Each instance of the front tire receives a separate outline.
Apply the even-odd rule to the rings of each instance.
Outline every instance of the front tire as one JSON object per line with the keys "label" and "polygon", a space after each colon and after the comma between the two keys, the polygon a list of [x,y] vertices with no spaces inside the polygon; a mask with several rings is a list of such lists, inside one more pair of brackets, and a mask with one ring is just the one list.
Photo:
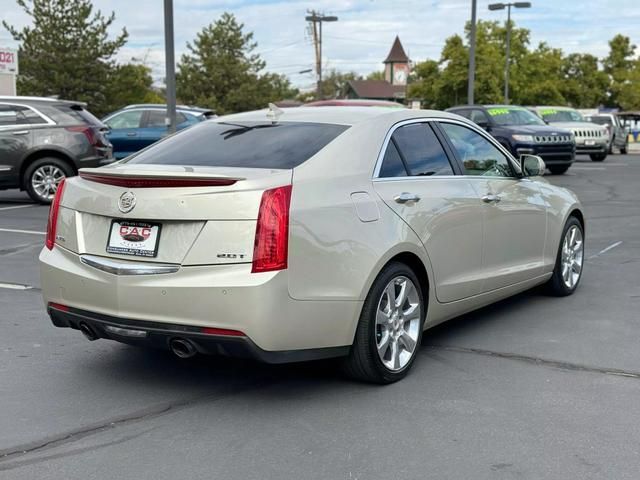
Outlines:
{"label": "front tire", "polygon": [[45,157],[35,161],[26,169],[24,177],[24,185],[27,192],[32,199],[38,203],[47,204],[51,203],[61,181],[65,178],[73,175],[73,171],[71,167],[62,160],[54,157]]}
{"label": "front tire", "polygon": [[397,262],[392,262],[383,269],[374,282],[364,303],[352,348],[344,364],[344,370],[351,377],[371,383],[386,384],[395,382],[405,377],[413,364],[420,348],[424,321],[426,311],[422,289],[416,275],[407,265]]}
{"label": "front tire", "polygon": [[554,271],[552,276],[547,285],[549,293],[555,296],[567,296],[572,294],[576,289],[582,277],[584,262],[584,230],[582,225],[576,217],[571,216],[565,225],[557,255]]}
{"label": "front tire", "polygon": [[592,161],[596,162],[600,162],[605,160],[607,156],[607,153],[600,153],[598,154],[591,154],[590,157]]}
{"label": "front tire", "polygon": [[569,166],[563,166],[550,166],[548,167],[551,173],[555,175],[557,175],[564,174],[569,168]]}

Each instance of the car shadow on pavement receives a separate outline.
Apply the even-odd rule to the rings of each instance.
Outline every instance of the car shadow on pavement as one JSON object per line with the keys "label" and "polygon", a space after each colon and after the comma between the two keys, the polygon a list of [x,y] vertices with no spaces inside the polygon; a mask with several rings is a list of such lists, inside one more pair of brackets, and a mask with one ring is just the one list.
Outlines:
{"label": "car shadow on pavement", "polygon": [[[217,356],[198,356],[186,360],[177,358],[167,351],[116,344],[111,346],[108,354],[92,357],[85,363],[76,365],[77,374],[102,377],[104,381],[135,385],[136,389],[144,388],[151,390],[157,388],[181,391],[197,391],[207,387],[225,385],[229,386],[245,384],[299,383],[305,385],[350,382],[341,371],[339,359],[276,365],[266,364],[251,360]],[[445,345],[455,345],[457,337],[472,330],[484,328],[493,322],[500,321],[510,313],[529,306],[533,298],[544,294],[534,289],[448,321],[425,332],[422,344],[423,353],[428,351],[430,346]]]}

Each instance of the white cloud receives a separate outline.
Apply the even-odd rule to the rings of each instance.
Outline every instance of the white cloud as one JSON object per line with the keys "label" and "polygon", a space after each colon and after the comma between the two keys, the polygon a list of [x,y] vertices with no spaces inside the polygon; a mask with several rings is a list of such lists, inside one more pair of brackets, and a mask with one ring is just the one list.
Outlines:
{"label": "white cloud", "polygon": [[[325,68],[354,71],[363,74],[382,69],[382,63],[395,36],[399,35],[411,59],[438,58],[445,38],[455,33],[462,34],[465,23],[470,16],[470,0],[318,0],[314,1],[256,0],[174,0],[176,55],[177,59],[186,49],[186,42],[191,41],[202,28],[214,21],[225,11],[233,12],[249,32],[253,31],[258,47],[270,71],[287,74],[297,86],[311,86],[315,75],[296,73],[314,65],[314,55],[304,19],[307,10],[313,8],[339,17],[339,22],[325,24],[323,52]],[[640,3],[621,0],[584,0],[580,2],[559,2],[555,0],[533,0],[533,9],[513,11],[514,19],[518,25],[530,29],[533,44],[543,41],[569,52],[587,52],[602,56],[608,51],[607,41],[617,33],[624,33],[639,43],[637,26],[640,19]],[[119,54],[119,60],[128,61],[133,57],[146,59],[157,79],[163,78],[164,66],[163,14],[162,0],[94,0],[94,5],[105,14],[116,11],[113,33],[125,26],[129,32],[129,43]],[[30,21],[17,6],[3,8],[5,21],[18,27]],[[488,0],[478,0],[478,16],[482,19],[505,21],[506,12],[488,12]],[[5,30],[0,33],[0,44],[15,45]],[[10,4],[14,0],[0,0],[4,4]]]}

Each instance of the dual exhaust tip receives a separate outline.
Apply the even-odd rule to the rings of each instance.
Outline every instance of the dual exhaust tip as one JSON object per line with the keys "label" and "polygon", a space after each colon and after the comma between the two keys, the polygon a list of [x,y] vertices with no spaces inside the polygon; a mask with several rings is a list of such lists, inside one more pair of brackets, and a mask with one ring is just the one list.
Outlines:
{"label": "dual exhaust tip", "polygon": [[[182,359],[186,359],[194,357],[198,352],[194,344],[188,340],[180,338],[172,338],[169,342],[169,348],[173,354]],[[101,337],[99,336],[89,324],[85,322],[81,322],[78,327],[82,334],[90,341],[94,341]]]}

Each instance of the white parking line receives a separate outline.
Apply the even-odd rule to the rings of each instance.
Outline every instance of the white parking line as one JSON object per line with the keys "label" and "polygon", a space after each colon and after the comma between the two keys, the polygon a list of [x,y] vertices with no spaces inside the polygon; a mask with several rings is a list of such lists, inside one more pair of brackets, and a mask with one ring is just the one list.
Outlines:
{"label": "white parking line", "polygon": [[588,259],[592,259],[597,257],[617,247],[623,243],[622,241],[619,241],[607,247],[596,254],[592,255],[593,256],[588,257]]}
{"label": "white parking line", "polygon": [[37,205],[31,204],[27,204],[29,205],[21,205],[6,207],[0,207],[0,211],[7,210],[17,209],[33,207]]}
{"label": "white parking line", "polygon": [[38,235],[44,235],[47,233],[45,232],[32,231],[28,230],[12,229],[0,228],[0,232],[17,233],[27,234]]}
{"label": "white parking line", "polygon": [[18,284],[4,283],[0,282],[0,288],[16,290],[29,290],[34,288],[34,287],[27,285]]}

